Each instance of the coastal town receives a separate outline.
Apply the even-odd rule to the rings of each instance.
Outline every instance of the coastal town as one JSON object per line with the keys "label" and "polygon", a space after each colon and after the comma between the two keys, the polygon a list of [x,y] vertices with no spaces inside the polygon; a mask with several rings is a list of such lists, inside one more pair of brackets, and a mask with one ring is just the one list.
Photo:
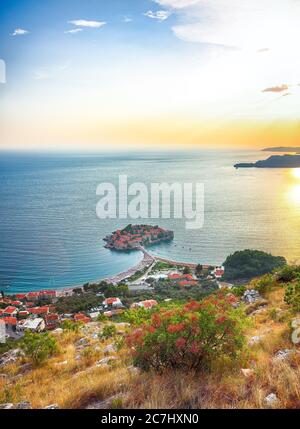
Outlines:
{"label": "coastal town", "polygon": [[104,238],[104,240],[106,243],[105,247],[111,249],[124,251],[125,250],[129,250],[138,249],[142,246],[148,246],[152,244],[157,244],[159,243],[173,240],[174,236],[173,231],[167,230],[162,228],[158,226],[146,225],[135,225],[129,224],[122,230],[118,229],[111,234]]}
{"label": "coastal town", "polygon": [[[153,256],[141,245],[146,241],[141,231],[143,231],[148,241],[163,240],[172,236],[171,232],[157,227],[148,227],[143,225],[138,233],[135,227],[124,229],[125,233],[116,231],[107,242],[119,247],[119,243],[125,243],[126,248],[138,243],[139,248],[143,253],[143,259],[138,265],[124,272],[102,280],[97,283],[89,283],[80,287],[57,290],[45,290],[7,295],[3,292],[0,301],[0,324],[5,327],[5,338],[20,339],[25,331],[38,332],[60,329],[66,320],[74,323],[87,324],[102,318],[115,318],[128,309],[144,307],[146,310],[158,304],[161,300],[170,301],[174,293],[178,294],[188,290],[199,292],[204,291],[204,284],[214,288],[231,287],[228,283],[221,282],[225,267],[220,267],[172,261]],[[90,300],[83,311],[68,310],[68,302],[78,298],[79,303],[85,303],[87,296]],[[137,235],[131,242],[128,238]],[[123,239],[115,237],[127,237]]]}

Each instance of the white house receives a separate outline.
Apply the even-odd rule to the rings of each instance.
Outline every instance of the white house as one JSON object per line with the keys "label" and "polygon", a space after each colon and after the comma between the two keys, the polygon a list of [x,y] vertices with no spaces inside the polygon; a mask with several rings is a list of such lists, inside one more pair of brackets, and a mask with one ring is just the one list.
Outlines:
{"label": "white house", "polygon": [[19,322],[19,323],[17,326],[17,330],[19,331],[23,331],[28,330],[34,332],[40,332],[44,330],[45,328],[45,323],[44,319],[40,318],[37,318],[33,319],[27,319]]}

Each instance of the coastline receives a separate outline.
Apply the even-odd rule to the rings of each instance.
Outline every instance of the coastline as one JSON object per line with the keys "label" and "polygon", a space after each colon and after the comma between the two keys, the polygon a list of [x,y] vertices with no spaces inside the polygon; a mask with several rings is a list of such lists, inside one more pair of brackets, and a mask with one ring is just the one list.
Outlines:
{"label": "coastline", "polygon": [[[153,255],[143,247],[140,247],[138,250],[143,253],[143,257],[141,261],[136,265],[132,267],[127,269],[126,271],[120,272],[109,277],[93,280],[89,281],[90,284],[97,283],[104,281],[115,284],[133,275],[137,272],[150,267],[154,263],[158,261],[167,263],[175,266],[179,265],[185,267],[185,266],[194,269],[197,265],[196,263],[192,263],[176,261],[166,258],[164,258]],[[58,288],[54,288],[51,290],[55,290],[57,294],[57,297],[67,296],[72,294],[74,289],[83,289],[83,284],[78,284],[76,285]],[[10,294],[9,293],[5,295],[14,295],[14,293]],[[213,263],[212,266],[216,266]]]}

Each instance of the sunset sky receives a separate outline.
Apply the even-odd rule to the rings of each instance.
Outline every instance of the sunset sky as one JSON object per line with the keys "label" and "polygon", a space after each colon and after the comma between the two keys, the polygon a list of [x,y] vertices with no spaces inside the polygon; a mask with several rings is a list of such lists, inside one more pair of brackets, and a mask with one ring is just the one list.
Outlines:
{"label": "sunset sky", "polygon": [[299,52],[300,30],[300,0],[42,0],[1,0],[0,35],[0,58],[6,62],[6,83],[0,83],[0,149],[81,149],[88,150],[139,147],[159,148],[168,145],[172,147],[187,145],[210,147],[261,147],[273,145],[300,145],[300,59]]}

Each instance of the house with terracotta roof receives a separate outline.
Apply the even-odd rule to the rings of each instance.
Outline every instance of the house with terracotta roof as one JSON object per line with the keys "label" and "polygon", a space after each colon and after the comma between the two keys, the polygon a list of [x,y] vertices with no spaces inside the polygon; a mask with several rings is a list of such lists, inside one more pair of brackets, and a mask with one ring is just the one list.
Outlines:
{"label": "house with terracotta roof", "polygon": [[34,307],[27,310],[32,314],[39,315],[45,315],[49,313],[50,311],[50,307],[48,306],[42,306],[40,307]]}
{"label": "house with terracotta roof", "polygon": [[135,303],[133,303],[130,308],[135,308],[142,307],[146,309],[150,309],[154,306],[158,305],[158,302],[155,300],[144,300],[146,301],[142,301]]}
{"label": "house with terracotta roof", "polygon": [[53,329],[57,328],[57,327],[60,323],[60,317],[58,314],[54,313],[48,313],[50,314],[46,314],[44,318],[46,327],[46,329]]}
{"label": "house with terracotta roof", "polygon": [[14,301],[11,301],[11,305],[17,307],[21,306],[22,304],[22,302],[18,300]]}
{"label": "house with terracotta roof", "polygon": [[9,327],[13,328],[14,331],[17,325],[17,319],[16,317],[12,317],[8,316],[6,317],[5,317],[1,319],[5,324],[8,329]]}
{"label": "house with terracotta roof", "polygon": [[39,299],[42,300],[49,300],[51,301],[55,299],[56,297],[56,291],[54,290],[44,290],[39,292]]}
{"label": "house with terracotta roof", "polygon": [[91,322],[91,321],[90,317],[89,317],[82,313],[78,313],[74,315],[74,321],[77,322],[81,322],[85,324]]}
{"label": "house with terracotta roof", "polygon": [[182,275],[177,273],[173,273],[168,275],[168,279],[173,280],[177,280],[181,278],[182,276]]}
{"label": "house with terracotta roof", "polygon": [[105,308],[110,307],[114,308],[118,308],[123,307],[123,303],[122,302],[119,298],[115,297],[109,297],[111,298],[106,298],[102,303]]}
{"label": "house with terracotta roof", "polygon": [[216,279],[218,279],[222,278],[225,272],[225,270],[223,266],[219,267],[216,267],[213,272],[214,275]]}
{"label": "house with terracotta roof", "polygon": [[24,301],[26,298],[26,294],[16,294],[15,296],[17,300],[19,300]]}
{"label": "house with terracotta roof", "polygon": [[38,301],[39,299],[39,292],[30,292],[26,294],[26,299],[29,301]]}
{"label": "house with terracotta roof", "polygon": [[21,319],[19,318],[23,319],[28,317],[30,313],[26,310],[22,310],[18,312],[18,318]]}
{"label": "house with terracotta roof", "polygon": [[18,309],[16,307],[12,306],[9,306],[5,308],[4,311],[3,315],[8,317],[16,317],[18,313]]}

